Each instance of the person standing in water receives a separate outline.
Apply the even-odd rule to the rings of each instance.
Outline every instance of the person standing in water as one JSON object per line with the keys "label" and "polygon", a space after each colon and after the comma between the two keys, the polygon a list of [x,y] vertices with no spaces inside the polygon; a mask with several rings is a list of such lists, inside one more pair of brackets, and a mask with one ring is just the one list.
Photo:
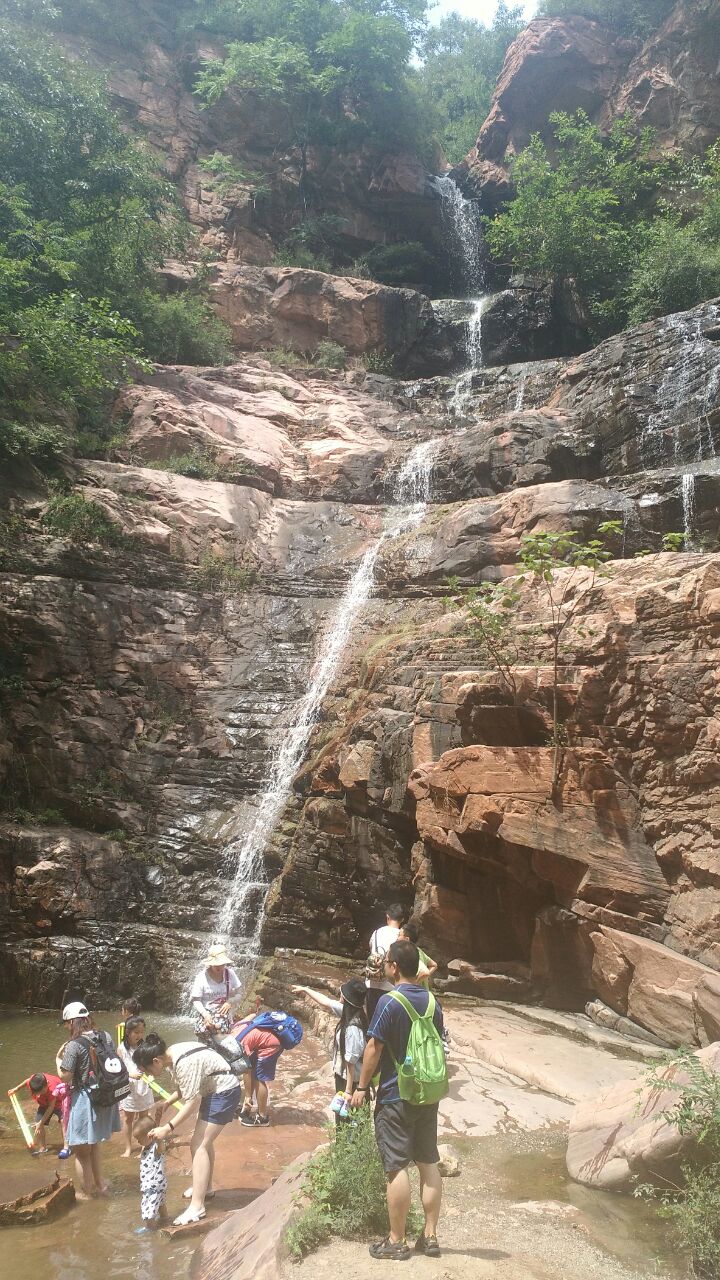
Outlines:
{"label": "person standing in water", "polygon": [[145,1037],[145,1022],[142,1017],[128,1017],[124,1025],[124,1035],[118,1046],[118,1054],[127,1068],[130,1081],[131,1091],[120,1103],[120,1108],[124,1129],[125,1148],[121,1155],[126,1158],[130,1157],[132,1148],[133,1128],[136,1123],[146,1118],[154,1103],[152,1088],[143,1078],[143,1074],[135,1065],[132,1058],[132,1051]]}
{"label": "person standing in water", "polygon": [[77,1194],[80,1199],[107,1194],[108,1186],[103,1180],[98,1149],[99,1143],[109,1140],[113,1133],[121,1130],[118,1107],[116,1103],[110,1106],[95,1106],[88,1087],[93,1068],[93,1055],[97,1045],[101,1042],[107,1052],[115,1053],[114,1043],[106,1032],[93,1029],[91,1016],[86,1006],[80,1002],[72,1002],[64,1008],[62,1016],[68,1028],[68,1038],[63,1048],[60,1063],[60,1078],[71,1087],[70,1112],[65,1140],[75,1156],[82,1189]]}
{"label": "person standing in water", "polygon": [[226,1125],[234,1119],[241,1099],[241,1086],[225,1060],[214,1050],[196,1042],[183,1042],[167,1046],[164,1040],[154,1033],[149,1033],[133,1052],[133,1061],[141,1071],[156,1078],[165,1070],[169,1070],[183,1100],[182,1108],[168,1121],[155,1126],[149,1133],[150,1140],[166,1140],[193,1111],[198,1095],[201,1100],[190,1143],[192,1159],[192,1185],[184,1193],[184,1198],[191,1200],[188,1208],[174,1220],[174,1225],[187,1225],[206,1217],[205,1199],[214,1196],[212,1185],[214,1162],[214,1144]]}
{"label": "person standing in water", "polygon": [[213,943],[201,963],[201,967],[194,980],[190,996],[195,1015],[195,1031],[198,1038],[229,1033],[232,1025],[232,1008],[240,994],[242,986],[223,943]]}

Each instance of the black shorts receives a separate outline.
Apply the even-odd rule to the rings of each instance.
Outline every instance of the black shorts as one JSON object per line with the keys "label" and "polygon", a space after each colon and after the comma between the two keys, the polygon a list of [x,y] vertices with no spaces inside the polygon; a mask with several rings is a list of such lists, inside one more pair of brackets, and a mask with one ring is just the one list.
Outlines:
{"label": "black shorts", "polygon": [[438,1105],[416,1106],[403,1101],[377,1104],[374,1119],[376,1141],[386,1177],[414,1163],[425,1164],[436,1164],[439,1160],[437,1141]]}

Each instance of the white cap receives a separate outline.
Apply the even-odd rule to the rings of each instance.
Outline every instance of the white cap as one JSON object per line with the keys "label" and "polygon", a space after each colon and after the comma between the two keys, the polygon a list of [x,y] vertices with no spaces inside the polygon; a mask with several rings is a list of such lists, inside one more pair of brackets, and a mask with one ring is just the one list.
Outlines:
{"label": "white cap", "polygon": [[89,1011],[83,1003],[79,1002],[72,1002],[63,1008],[62,1017],[62,1021],[70,1021],[75,1019],[89,1016]]}

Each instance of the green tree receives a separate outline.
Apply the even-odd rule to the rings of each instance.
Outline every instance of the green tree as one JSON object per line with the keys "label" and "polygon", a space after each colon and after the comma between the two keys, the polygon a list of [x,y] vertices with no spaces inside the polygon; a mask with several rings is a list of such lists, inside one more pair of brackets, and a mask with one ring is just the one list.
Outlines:
{"label": "green tree", "polygon": [[649,161],[650,136],[646,132],[638,139],[627,120],[616,121],[605,137],[581,110],[574,116],[558,112],[550,116],[554,139],[554,158],[539,135],[534,135],[511,169],[517,197],[495,218],[486,220],[487,241],[493,256],[526,271],[575,281],[590,316],[596,338],[621,327],[627,317],[625,287],[639,251],[649,198],[659,187],[663,172]]}
{"label": "green tree", "polygon": [[418,93],[428,112],[432,112],[441,147],[452,164],[458,163],[475,144],[480,126],[487,115],[493,91],[508,47],[525,25],[521,6],[509,6],[501,1],[490,26],[452,12],[426,31],[419,49],[422,64],[418,73]]}
{"label": "green tree", "polygon": [[645,36],[658,28],[675,6],[675,0],[541,0],[538,11],[538,16],[555,16],[578,15],[593,19],[623,35],[634,35]]}
{"label": "green tree", "polygon": [[[184,254],[190,241],[172,189],[149,154],[126,134],[99,80],[65,59],[50,41],[34,37],[19,22],[0,19],[0,389],[4,401],[0,416],[0,450],[17,457],[24,451],[45,460],[56,450],[70,446],[78,419],[104,402],[116,384],[143,366],[144,355],[163,355],[169,329],[184,337],[174,352],[176,358],[220,348],[218,323],[198,296],[185,302],[161,298],[156,271],[167,254]],[[15,16],[26,17],[31,7],[15,2]],[[44,6],[43,14],[52,21],[51,6]]]}

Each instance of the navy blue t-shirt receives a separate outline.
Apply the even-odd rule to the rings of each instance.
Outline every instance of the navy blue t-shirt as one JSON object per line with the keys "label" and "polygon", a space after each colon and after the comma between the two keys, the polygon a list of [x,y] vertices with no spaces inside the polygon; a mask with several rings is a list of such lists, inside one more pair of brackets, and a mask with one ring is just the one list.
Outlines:
{"label": "navy blue t-shirt", "polygon": [[[395,1063],[387,1048],[388,1044],[398,1062],[404,1062],[411,1028],[411,1018],[399,1002],[387,994],[379,999],[367,1036],[383,1042],[384,1046],[380,1068],[380,1082],[377,1094],[377,1102],[384,1103],[399,1101],[400,1097]],[[425,987],[405,982],[398,984],[396,990],[403,994],[416,1011],[421,1015],[427,1012],[429,993]],[[439,1032],[443,1033],[443,1015],[437,1000],[433,1021]]]}

